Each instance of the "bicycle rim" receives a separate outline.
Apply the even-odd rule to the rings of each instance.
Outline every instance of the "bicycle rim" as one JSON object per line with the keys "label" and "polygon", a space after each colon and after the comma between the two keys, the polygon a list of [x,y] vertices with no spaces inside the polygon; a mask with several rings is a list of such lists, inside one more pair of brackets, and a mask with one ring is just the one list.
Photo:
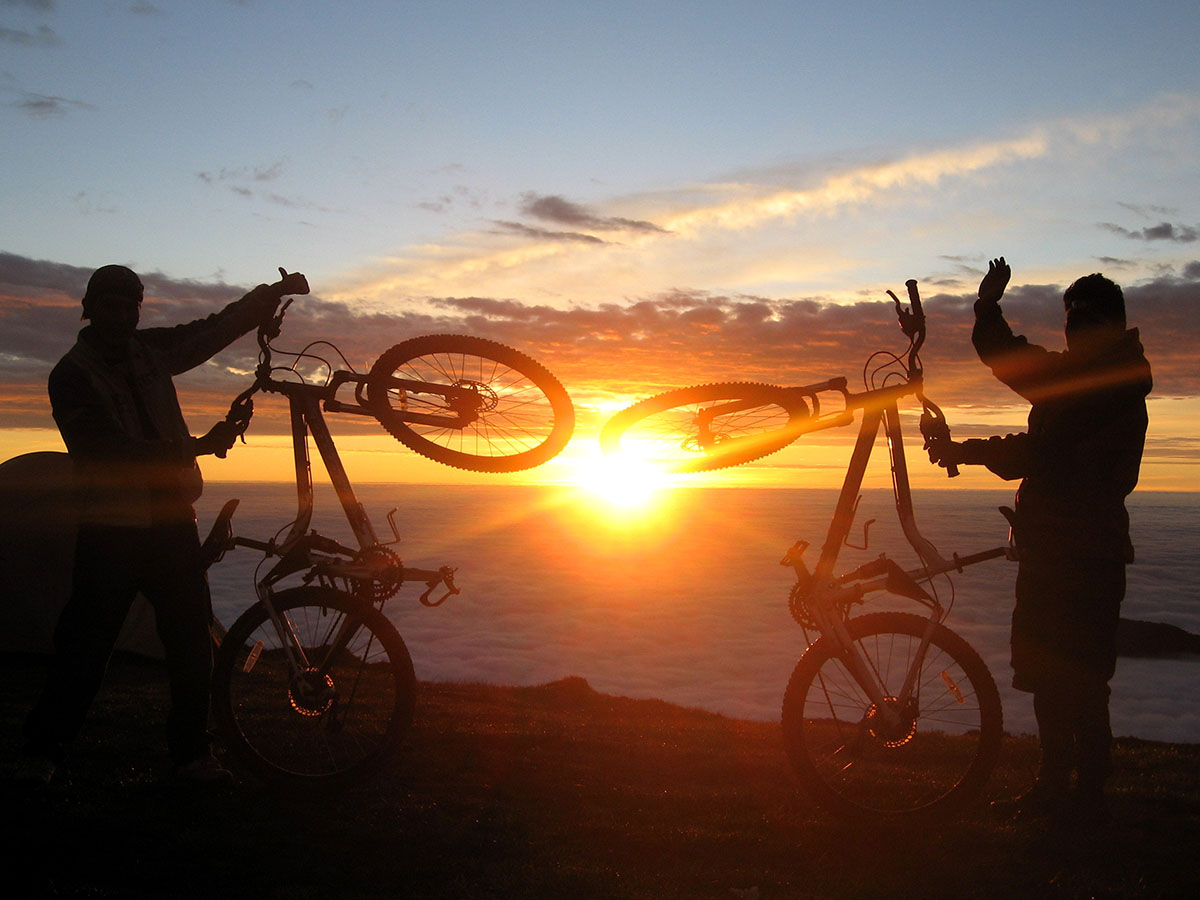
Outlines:
{"label": "bicycle rim", "polygon": [[938,624],[916,682],[912,704],[902,709],[895,699],[916,656],[928,620],[904,613],[879,613],[850,620],[848,627],[856,646],[878,678],[897,715],[890,723],[852,676],[828,638],[822,637],[803,654],[790,680],[783,703],[783,729],[789,758],[803,786],[815,800],[838,814],[884,817],[918,813],[928,814],[953,809],[981,791],[995,761],[1002,734],[1002,709],[994,681],[978,654],[957,635]]}
{"label": "bicycle rim", "polygon": [[[367,380],[367,395],[372,410],[385,429],[409,448],[446,465],[475,471],[506,472],[534,467],[553,457],[567,444],[574,426],[574,411],[569,396],[553,374],[535,360],[514,349],[486,339],[460,335],[430,335],[407,340],[388,349],[373,366]],[[434,391],[405,390],[396,386],[396,379],[467,390],[470,410],[466,416],[453,398]],[[431,416],[443,421],[434,423],[413,421],[412,416]]]}
{"label": "bicycle rim", "polygon": [[[604,426],[599,439],[604,452],[628,454],[670,472],[697,472],[729,467],[757,459],[783,448],[797,437],[797,425],[808,417],[809,411],[804,398],[772,385],[734,382],[709,384],[673,390],[643,400],[614,415]],[[735,402],[738,408],[712,414],[713,409]],[[712,418],[706,421],[706,410]]]}
{"label": "bicycle rim", "polygon": [[[220,648],[214,671],[213,709],[228,746],[252,773],[263,780],[296,784],[335,784],[369,774],[393,756],[411,724],[415,697],[415,680],[411,660],[401,637],[379,610],[330,589],[311,587],[284,591],[275,597],[276,608],[295,633],[310,664],[308,672],[292,673],[276,630],[261,602],[250,608],[233,625]],[[347,621],[353,628],[347,640],[341,629]],[[341,632],[344,646],[331,650]]]}

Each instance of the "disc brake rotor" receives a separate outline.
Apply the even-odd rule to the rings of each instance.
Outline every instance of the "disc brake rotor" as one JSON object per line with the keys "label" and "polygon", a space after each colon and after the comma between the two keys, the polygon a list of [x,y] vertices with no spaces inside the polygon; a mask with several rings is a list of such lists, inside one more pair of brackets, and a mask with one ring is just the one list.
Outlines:
{"label": "disc brake rotor", "polygon": [[[492,411],[499,405],[499,395],[486,383],[465,379],[461,379],[453,382],[452,387],[463,389],[471,392],[472,396],[469,402],[471,407],[470,412],[475,413]],[[451,399],[449,404],[452,409],[464,403],[460,400]]]}
{"label": "disc brake rotor", "polygon": [[897,718],[897,722],[889,723],[877,704],[872,704],[865,718],[865,724],[869,734],[888,748],[896,748],[907,744],[915,735],[917,730],[915,702],[911,699],[903,708],[895,697],[884,698],[883,703]]}
{"label": "disc brake rotor", "polygon": [[332,708],[336,698],[336,694],[332,677],[328,674],[314,681],[315,671],[308,669],[294,680],[289,688],[288,695],[291,706],[295,711],[304,716],[315,717],[322,716]]}

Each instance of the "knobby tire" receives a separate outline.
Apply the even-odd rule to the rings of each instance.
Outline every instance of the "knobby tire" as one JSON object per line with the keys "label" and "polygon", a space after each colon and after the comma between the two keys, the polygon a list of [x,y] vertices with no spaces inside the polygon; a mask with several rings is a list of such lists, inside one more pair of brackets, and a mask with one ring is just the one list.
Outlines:
{"label": "knobby tire", "polygon": [[[452,467],[481,472],[511,472],[535,467],[549,460],[566,446],[574,426],[574,410],[567,392],[549,370],[522,352],[488,339],[462,335],[428,335],[401,342],[380,355],[367,377],[368,406],[385,429],[403,444],[421,455]],[[407,391],[397,387],[394,378],[469,389],[478,397],[478,408],[458,424],[419,423],[405,417],[411,414],[429,415],[452,420],[458,415],[445,395],[434,392]]]}
{"label": "knobby tire", "polygon": [[[263,781],[291,787],[325,788],[339,786],[368,776],[393,758],[411,725],[417,686],[411,659],[402,638],[385,616],[369,603],[329,588],[310,586],[284,590],[273,598],[278,612],[290,622],[313,666],[321,663],[341,621],[348,617],[359,625],[345,648],[336,656],[326,678],[302,684],[293,682],[273,624],[263,603],[252,605],[230,628],[216,655],[213,680],[213,713],[223,744],[251,774]],[[247,661],[260,640],[256,662]]]}
{"label": "knobby tire", "polygon": [[[798,436],[800,425],[809,417],[810,411],[802,396],[773,385],[747,382],[729,382],[708,384],[672,390],[642,400],[614,415],[602,428],[600,438],[602,449],[609,454],[625,452],[646,460],[669,472],[687,473],[713,470],[737,465],[761,458],[782,449]],[[698,417],[700,411],[729,401],[747,404],[747,408],[714,417],[708,439],[701,435]]]}
{"label": "knobby tire", "polygon": [[[889,730],[843,662],[833,641],[823,635],[806,650],[794,669],[783,700],[782,721],[787,754],[802,786],[820,805],[847,817],[885,818],[917,814],[940,815],[956,809],[980,793],[994,765],[1002,737],[1002,707],[996,685],[980,656],[961,638],[939,623],[935,629],[915,689],[917,705],[903,713],[901,726]],[[847,623],[851,637],[883,684],[885,696],[897,696],[929,620],[907,613],[876,613],[853,618]]]}

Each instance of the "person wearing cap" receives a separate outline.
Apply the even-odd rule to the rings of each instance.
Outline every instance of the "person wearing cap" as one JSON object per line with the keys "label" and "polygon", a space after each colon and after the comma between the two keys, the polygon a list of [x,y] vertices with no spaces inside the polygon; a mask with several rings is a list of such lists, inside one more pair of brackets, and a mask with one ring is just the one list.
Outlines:
{"label": "person wearing cap", "polygon": [[26,721],[24,753],[26,780],[50,783],[97,692],[126,614],[139,590],[151,604],[165,653],[171,699],[166,738],[176,777],[197,783],[229,781],[229,775],[212,756],[207,728],[212,660],[210,636],[211,604],[193,506],[203,487],[197,457],[227,452],[247,422],[221,420],[199,438],[190,435],[171,378],[199,365],[273,315],[282,296],[309,292],[303,274],[281,272],[281,281],[260,285],[212,316],[172,327],[138,329],[144,287],[139,277],[125,266],[107,265],[91,274],[83,299],[83,319],[89,322],[49,376],[48,389],[53,415],[76,471],[79,517],[71,594],[55,629],[55,653],[43,693]]}
{"label": "person wearing cap", "polygon": [[1146,398],[1153,379],[1136,329],[1128,329],[1122,288],[1098,273],[1079,278],[1064,292],[1066,350],[1050,351],[1012,333],[999,304],[1011,274],[1003,257],[992,261],[979,287],[972,341],[980,358],[998,379],[1031,403],[1027,432],[967,441],[931,440],[928,447],[931,459],[941,465],[981,464],[1004,479],[1021,479],[1012,520],[1019,561],[1011,633],[1013,687],[1032,694],[1042,757],[1034,786],[1026,795],[995,805],[998,812],[1092,825],[1108,820],[1104,786],[1112,768],[1108,686],[1116,665],[1116,632],[1126,584],[1125,567],[1133,558],[1125,499],[1137,483],[1147,424]]}

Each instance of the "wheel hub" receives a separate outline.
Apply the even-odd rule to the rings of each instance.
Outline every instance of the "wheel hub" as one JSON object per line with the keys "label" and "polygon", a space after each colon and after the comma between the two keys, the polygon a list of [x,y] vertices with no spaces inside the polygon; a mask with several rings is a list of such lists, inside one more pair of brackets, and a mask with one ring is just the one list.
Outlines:
{"label": "wheel hub", "polygon": [[[878,704],[872,704],[865,718],[866,727],[869,734],[888,748],[895,748],[905,745],[915,736],[917,728],[916,724],[917,714],[916,703],[911,698],[904,706],[894,697],[887,697],[881,702],[892,715],[885,715]],[[894,715],[895,721],[888,722]]]}
{"label": "wheel hub", "polygon": [[325,715],[332,707],[336,698],[333,679],[328,673],[320,679],[313,670],[309,669],[302,673],[292,682],[288,692],[290,704],[295,711],[304,716],[315,717]]}
{"label": "wheel hub", "polygon": [[499,405],[499,395],[486,383],[463,379],[454,382],[451,386],[470,392],[470,399],[450,399],[450,406],[457,412],[461,412],[460,407],[467,407],[467,412],[471,414],[492,411]]}

